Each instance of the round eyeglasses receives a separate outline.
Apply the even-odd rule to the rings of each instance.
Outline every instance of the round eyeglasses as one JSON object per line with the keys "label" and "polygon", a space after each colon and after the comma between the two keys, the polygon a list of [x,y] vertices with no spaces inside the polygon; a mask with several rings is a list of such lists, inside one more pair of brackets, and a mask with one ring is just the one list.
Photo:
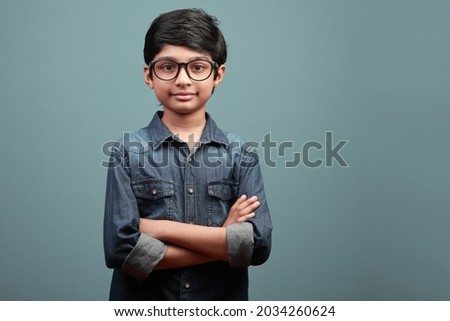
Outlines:
{"label": "round eyeglasses", "polygon": [[211,75],[214,69],[219,67],[216,62],[205,59],[197,59],[190,61],[186,63],[179,63],[173,60],[167,59],[161,59],[152,62],[149,64],[150,70],[153,70],[154,74],[160,79],[166,81],[170,81],[178,77],[181,67],[184,67],[187,74],[189,78],[195,81],[202,81],[208,79]]}

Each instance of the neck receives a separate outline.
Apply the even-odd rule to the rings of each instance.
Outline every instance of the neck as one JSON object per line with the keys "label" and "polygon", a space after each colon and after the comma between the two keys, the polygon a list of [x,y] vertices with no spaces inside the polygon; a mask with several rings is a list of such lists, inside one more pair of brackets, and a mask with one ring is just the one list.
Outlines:
{"label": "neck", "polygon": [[164,114],[162,118],[162,121],[167,128],[174,134],[178,135],[179,139],[189,144],[190,149],[199,141],[205,125],[206,123],[206,118],[205,111],[200,112],[191,114],[179,114],[164,110]]}
{"label": "neck", "polygon": [[204,111],[199,113],[191,114],[181,114],[173,113],[169,111],[165,110],[162,119],[163,123],[172,131],[175,133],[180,131],[183,132],[192,131],[199,127],[203,128],[206,122],[206,116]]}

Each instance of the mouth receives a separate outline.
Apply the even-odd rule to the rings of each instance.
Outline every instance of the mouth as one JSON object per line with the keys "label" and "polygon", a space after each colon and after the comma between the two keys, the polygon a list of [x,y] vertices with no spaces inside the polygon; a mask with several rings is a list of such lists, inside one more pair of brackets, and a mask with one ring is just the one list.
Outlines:
{"label": "mouth", "polygon": [[183,101],[187,101],[191,99],[197,95],[196,93],[192,92],[174,92],[176,93],[171,93],[170,96],[173,97],[178,100]]}

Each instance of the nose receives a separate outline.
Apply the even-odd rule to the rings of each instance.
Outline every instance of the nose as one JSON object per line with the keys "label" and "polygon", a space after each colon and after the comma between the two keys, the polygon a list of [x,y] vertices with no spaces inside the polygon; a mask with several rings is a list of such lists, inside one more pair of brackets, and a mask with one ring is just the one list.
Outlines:
{"label": "nose", "polygon": [[182,86],[183,85],[191,84],[191,80],[187,72],[187,67],[184,63],[184,65],[181,65],[180,68],[179,72],[176,78],[176,85]]}

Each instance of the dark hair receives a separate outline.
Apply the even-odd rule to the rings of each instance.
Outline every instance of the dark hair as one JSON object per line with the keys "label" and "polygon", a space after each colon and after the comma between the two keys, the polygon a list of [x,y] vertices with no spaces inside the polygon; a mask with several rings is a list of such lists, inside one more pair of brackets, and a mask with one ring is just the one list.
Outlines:
{"label": "dark hair", "polygon": [[212,59],[220,66],[225,63],[227,56],[227,52],[226,43],[222,33],[219,28],[217,19],[200,9],[181,9],[161,14],[153,21],[145,37],[145,43],[143,52],[145,63],[148,65],[166,44],[180,46],[184,46],[196,51],[210,54]]}

